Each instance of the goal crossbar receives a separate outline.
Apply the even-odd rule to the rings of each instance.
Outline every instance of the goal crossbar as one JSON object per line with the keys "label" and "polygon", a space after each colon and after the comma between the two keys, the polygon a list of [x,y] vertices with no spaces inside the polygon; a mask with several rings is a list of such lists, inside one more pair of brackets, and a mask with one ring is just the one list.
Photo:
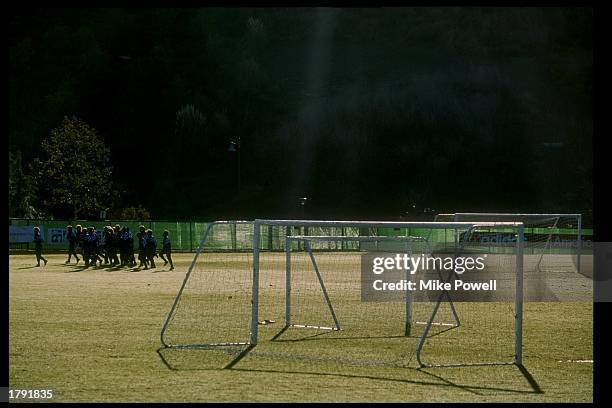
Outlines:
{"label": "goal crossbar", "polygon": [[478,222],[407,222],[385,221],[331,221],[309,220],[275,220],[257,219],[253,222],[256,228],[263,226],[308,227],[349,227],[372,228],[421,228],[444,229],[451,229],[464,226],[467,227],[475,225],[485,227],[495,227],[499,226],[518,227],[524,224],[521,222],[492,222],[488,221]]}
{"label": "goal crossbar", "polygon": [[[261,227],[271,225],[289,227],[350,227],[373,228],[420,228],[443,229],[454,229],[462,227],[512,227],[517,231],[516,247],[516,279],[515,283],[514,344],[515,348],[513,361],[495,362],[470,363],[469,365],[493,365],[522,364],[522,333],[523,311],[523,261],[524,239],[524,222],[511,221],[507,222],[428,222],[360,221],[332,221],[310,220],[278,220],[256,219],[254,223],[253,246],[253,284],[250,344],[257,345],[258,335],[258,308],[259,296],[259,261],[261,241]],[[417,348],[417,361],[421,367],[441,367],[446,365],[427,364],[421,357],[421,352],[440,306],[444,293],[441,293],[437,301]],[[291,237],[287,235],[287,243]]]}

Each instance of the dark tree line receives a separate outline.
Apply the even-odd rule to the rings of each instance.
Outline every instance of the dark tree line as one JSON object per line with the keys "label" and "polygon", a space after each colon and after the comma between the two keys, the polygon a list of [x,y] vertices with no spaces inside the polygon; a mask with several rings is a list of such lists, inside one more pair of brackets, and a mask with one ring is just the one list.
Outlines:
{"label": "dark tree line", "polygon": [[[469,210],[589,212],[592,205],[591,123],[592,109],[592,9],[489,8],[345,9],[90,9],[16,9],[9,20],[10,48],[10,152],[27,164],[40,155],[40,143],[67,116],[77,116],[100,132],[110,149],[114,178],[123,193],[117,206],[144,205],[154,218],[238,218],[299,216],[298,197],[308,196],[307,215],[317,218],[397,218],[415,205],[443,211]],[[238,154],[227,147],[240,139],[240,185],[238,189]]]}

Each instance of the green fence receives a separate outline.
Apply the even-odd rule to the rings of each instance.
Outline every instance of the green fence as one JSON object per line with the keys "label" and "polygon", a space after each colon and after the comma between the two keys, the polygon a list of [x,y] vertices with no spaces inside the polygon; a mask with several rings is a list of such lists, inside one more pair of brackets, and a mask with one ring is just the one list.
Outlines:
{"label": "green fence", "polygon": [[[154,234],[159,240],[164,230],[168,230],[172,243],[173,250],[180,251],[195,251],[200,243],[201,238],[208,225],[206,222],[179,222],[157,221],[95,221],[81,220],[77,221],[55,220],[41,220],[9,219],[9,244],[13,246],[23,246],[27,247],[32,237],[31,229],[35,226],[39,226],[43,235],[46,249],[55,249],[62,250],[68,248],[68,243],[65,238],[66,225],[71,225],[74,227],[79,224],[83,226],[95,226],[99,232],[106,225],[116,225],[127,226],[134,235],[138,231],[138,227],[142,225],[153,230]],[[19,234],[10,234],[10,227],[29,227],[30,238],[27,242],[25,239],[14,238]],[[23,228],[23,236],[26,237],[27,229]]]}
{"label": "green fence", "polygon": [[[32,249],[33,227],[40,226],[46,250],[67,250],[69,244],[65,238],[66,225],[95,226],[100,233],[104,225],[116,225],[127,226],[135,235],[140,225],[150,228],[158,239],[159,246],[163,230],[169,230],[173,251],[192,252],[198,248],[210,222],[132,221],[47,220],[9,219],[9,247]],[[437,249],[447,247],[454,248],[455,231],[451,229],[380,228],[375,229],[341,228],[321,228],[311,227],[306,229],[294,229],[293,234],[355,236],[392,236],[405,235],[426,237]],[[204,249],[212,251],[252,251],[253,235],[253,223],[232,223],[216,226],[210,230]],[[261,250],[284,250],[286,227],[262,226]],[[554,233],[572,240],[576,238],[577,230],[565,229],[546,230],[526,228],[525,233],[528,242],[531,235]],[[359,244],[355,242],[328,242],[313,249],[344,250],[359,250]],[[592,230],[585,228],[582,232],[585,248],[589,246],[592,236]],[[298,247],[300,242],[294,242]]]}
{"label": "green fence", "polygon": [[[161,237],[164,230],[168,230],[172,245],[172,250],[180,252],[194,252],[198,247],[211,222],[132,221],[100,221],[80,220],[76,221],[58,220],[39,220],[17,219],[9,219],[9,246],[15,248],[32,249],[33,227],[40,226],[46,250],[67,250],[66,229],[67,225],[95,226],[99,234],[105,225],[116,225],[127,226],[134,235],[140,225],[152,230],[158,241],[158,247],[161,243]],[[253,251],[253,223],[232,223],[215,225],[209,232],[203,249],[209,251]],[[261,249],[266,250],[284,250],[285,242],[285,228],[267,226],[262,228]],[[359,230],[355,228],[332,228],[324,232],[328,235],[359,235]],[[337,243],[337,249],[346,250],[359,248],[349,243]],[[325,235],[322,231],[312,228],[310,233]],[[330,243],[330,249],[336,249],[336,243]],[[296,229],[293,233],[300,234],[305,233]]]}

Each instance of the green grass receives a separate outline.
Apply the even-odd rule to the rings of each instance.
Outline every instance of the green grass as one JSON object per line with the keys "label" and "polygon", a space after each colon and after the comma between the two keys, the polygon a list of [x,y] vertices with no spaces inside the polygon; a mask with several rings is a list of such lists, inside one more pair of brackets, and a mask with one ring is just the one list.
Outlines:
{"label": "green grass", "polygon": [[[415,401],[592,402],[593,364],[571,362],[592,359],[592,304],[583,302],[529,303],[525,305],[524,334],[524,372],[515,366],[416,369],[413,357],[413,347],[418,339],[416,334],[408,338],[391,336],[398,322],[392,319],[372,321],[369,329],[348,327],[341,332],[327,333],[306,330],[290,329],[274,341],[269,341],[279,331],[281,323],[260,327],[261,339],[258,345],[237,362],[235,351],[183,350],[159,350],[161,326],[192,259],[192,254],[175,254],[177,269],[169,273],[165,267],[144,271],[100,269],[89,270],[63,265],[64,255],[50,255],[48,266],[36,268],[33,254],[10,256],[10,387],[15,388],[54,388],[57,401],[160,401]],[[467,361],[480,353],[489,358],[487,344],[499,345],[507,341],[499,357],[511,360],[512,342],[501,327],[496,331],[493,317],[498,311],[507,312],[504,306],[465,304],[462,315],[475,317],[472,325],[433,337],[424,354],[432,361],[442,355],[456,361]],[[359,316],[367,306],[385,313],[393,306],[379,304],[361,305],[331,280],[329,291],[338,307],[338,316]],[[270,296],[283,287],[270,278],[270,289],[262,293],[262,318],[282,316],[282,297]],[[219,313],[219,325],[227,327],[232,310],[201,299],[195,304],[212,313]],[[304,318],[316,319],[317,299],[305,298]],[[231,299],[243,305],[235,314],[241,317],[246,299]],[[404,356],[405,367],[388,363]],[[233,361],[232,369],[220,369]],[[323,261],[320,268],[324,274],[326,269]]]}

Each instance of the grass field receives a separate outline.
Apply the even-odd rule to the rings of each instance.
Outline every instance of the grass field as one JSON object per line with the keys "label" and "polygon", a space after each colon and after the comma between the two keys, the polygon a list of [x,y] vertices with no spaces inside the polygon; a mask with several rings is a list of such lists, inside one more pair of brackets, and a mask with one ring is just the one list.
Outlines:
{"label": "grass field", "polygon": [[[260,326],[261,343],[237,361],[235,351],[183,350],[160,349],[160,330],[193,255],[174,254],[176,269],[172,272],[165,267],[149,270],[83,269],[63,264],[63,255],[48,255],[49,265],[36,268],[34,255],[12,255],[9,260],[10,286],[10,387],[15,388],[51,388],[55,390],[55,401],[151,402],[206,401],[412,401],[592,402],[593,367],[592,360],[592,304],[587,302],[526,303],[524,319],[524,368],[509,366],[418,369],[413,363],[402,365],[368,363],[394,361],[398,351],[413,350],[417,337],[388,336],[393,320],[373,322],[368,336],[359,337],[349,329],[333,333],[317,333],[291,329],[276,341],[269,341],[279,333],[279,325]],[[509,343],[503,352],[512,351],[512,341],[488,319],[484,327],[472,326],[470,335],[439,338],[428,350],[430,358],[441,351],[459,360],[470,357],[485,340]],[[359,314],[358,304],[338,294],[332,283],[329,291],[339,306],[338,315]],[[220,314],[219,322],[222,327],[233,312],[240,317],[242,312],[202,301],[194,304]],[[277,287],[267,283],[270,290],[262,292],[262,319],[270,314],[265,309],[276,308],[277,303],[265,301]],[[485,306],[493,316],[496,305],[470,305],[473,316],[485,316]],[[303,302],[316,311],[307,297]],[[230,362],[235,362],[231,368],[220,369]],[[282,308],[274,312],[274,319],[282,313]],[[309,319],[309,309],[301,308]]]}

